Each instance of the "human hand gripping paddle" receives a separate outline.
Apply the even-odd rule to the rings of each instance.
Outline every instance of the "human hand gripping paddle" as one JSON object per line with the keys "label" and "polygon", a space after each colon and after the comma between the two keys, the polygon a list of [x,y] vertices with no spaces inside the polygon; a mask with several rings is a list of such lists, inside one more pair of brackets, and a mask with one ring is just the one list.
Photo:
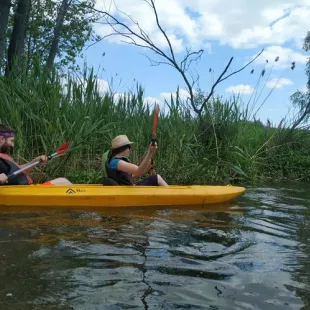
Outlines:
{"label": "human hand gripping paddle", "polygon": [[[152,140],[152,145],[154,146],[157,140],[157,136],[156,135],[159,119],[159,117],[160,109],[158,104],[156,104],[155,112],[153,120],[153,126],[152,135],[151,142]],[[153,159],[151,159],[151,162],[150,175],[152,175],[154,174]]]}
{"label": "human hand gripping paddle", "polygon": [[[62,145],[61,146],[61,147],[56,150],[56,152],[47,156],[47,160],[50,160],[58,156],[59,156],[68,150],[69,146],[69,142],[67,142]],[[8,178],[18,175],[24,171],[37,165],[41,162],[41,160],[37,160],[37,161],[27,164],[22,168],[9,175],[8,174]]]}

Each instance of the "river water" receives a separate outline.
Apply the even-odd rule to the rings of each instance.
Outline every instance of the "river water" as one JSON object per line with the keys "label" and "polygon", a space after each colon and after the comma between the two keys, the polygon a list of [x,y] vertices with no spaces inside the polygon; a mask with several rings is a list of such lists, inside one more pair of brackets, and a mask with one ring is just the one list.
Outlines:
{"label": "river water", "polygon": [[176,207],[72,210],[16,207],[12,208],[2,207],[0,215],[0,309],[162,309],[310,309],[310,192],[307,184],[272,187],[248,188],[245,194],[235,201],[224,205]]}

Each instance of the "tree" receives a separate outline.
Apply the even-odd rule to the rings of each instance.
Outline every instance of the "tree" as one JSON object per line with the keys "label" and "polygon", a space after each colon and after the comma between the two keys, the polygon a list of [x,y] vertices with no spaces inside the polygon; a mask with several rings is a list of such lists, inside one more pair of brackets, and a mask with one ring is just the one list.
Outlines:
{"label": "tree", "polygon": [[8,60],[7,64],[6,75],[9,75],[13,67],[21,64],[22,57],[24,49],[24,45],[29,19],[29,15],[31,7],[31,0],[19,0],[17,4],[17,8],[15,13],[13,29],[8,50]]}
{"label": "tree", "polygon": [[[308,58],[308,61],[306,67],[306,74],[308,79],[307,83],[307,87],[306,91],[301,91],[299,90],[296,92],[291,96],[291,100],[294,106],[298,108],[297,118],[296,119],[293,123],[291,127],[292,130],[298,127],[300,124],[305,123],[309,120],[310,116],[310,58]],[[310,32],[308,32],[305,38],[303,48],[306,52],[310,52]]]}
{"label": "tree", "polygon": [[[82,50],[87,42],[95,42],[99,40],[93,28],[93,23],[98,19],[98,13],[93,13],[93,8],[95,4],[95,0],[86,0],[81,3],[79,1],[71,0],[54,1],[48,0],[33,0],[38,6],[32,13],[32,18],[28,35],[28,50],[29,68],[33,66],[33,61],[37,56],[48,68],[54,62],[53,58],[57,60],[55,64],[59,67],[68,66],[74,66],[77,57],[82,55]],[[65,7],[65,2],[69,4]],[[63,24],[61,22],[63,18]],[[55,52],[56,44],[57,47]]]}
{"label": "tree", "polygon": [[[307,34],[303,47],[303,49],[307,52],[309,52],[310,50],[310,30]],[[308,86],[308,91],[310,91],[310,58],[309,56],[307,66],[306,73],[308,77],[307,88]]]}
{"label": "tree", "polygon": [[192,51],[188,48],[182,60],[178,61],[176,55],[166,31],[163,28],[160,22],[160,18],[155,5],[154,0],[141,0],[150,6],[156,20],[157,27],[167,43],[168,51],[156,45],[150,36],[145,30],[141,28],[138,22],[134,20],[131,16],[117,9],[115,10],[122,15],[123,19],[121,20],[107,11],[96,10],[97,12],[102,14],[104,21],[99,23],[110,26],[112,32],[109,34],[101,38],[101,41],[107,37],[116,35],[122,37],[125,43],[131,44],[138,47],[143,48],[154,53],[161,60],[154,60],[147,56],[153,66],[162,64],[171,66],[178,71],[185,83],[189,95],[188,99],[192,108],[201,119],[203,110],[214,94],[215,88],[222,82],[232,76],[242,71],[258,58],[262,54],[263,50],[249,62],[241,68],[229,74],[227,74],[233,60],[232,56],[213,84],[210,91],[208,93],[201,101],[201,105],[198,105],[195,99],[195,87],[199,80],[199,76],[194,77],[189,73],[189,69],[192,63],[198,61],[201,57],[204,51],[201,49],[197,51]]}
{"label": "tree", "polygon": [[[85,46],[86,42],[95,42],[100,38],[94,33],[93,24],[97,19],[98,13],[92,11],[95,4],[95,0],[86,0],[81,3],[76,0],[66,0],[70,5],[64,15],[62,24],[59,13],[64,0],[31,0],[32,5],[29,14],[28,25],[23,48],[23,52],[25,69],[30,70],[33,68],[35,61],[39,61],[39,64],[46,66],[49,58],[49,67],[51,63],[59,67],[69,66],[74,67],[77,56],[82,56],[82,51]],[[6,35],[6,41],[10,41],[14,27],[15,19],[15,15],[10,15]],[[20,1],[12,0],[12,4],[16,9]],[[56,28],[57,24],[62,26]],[[0,24],[2,24],[2,18]]]}
{"label": "tree", "polygon": [[3,61],[3,57],[5,49],[6,34],[8,23],[9,15],[11,4],[11,0],[1,0],[0,3],[0,69],[1,69]]}
{"label": "tree", "polygon": [[65,16],[72,1],[73,0],[63,0],[57,17],[56,24],[52,41],[48,57],[46,64],[46,68],[49,70],[51,69],[55,59],[57,53],[58,47],[58,43],[60,38],[62,26],[63,27]]}

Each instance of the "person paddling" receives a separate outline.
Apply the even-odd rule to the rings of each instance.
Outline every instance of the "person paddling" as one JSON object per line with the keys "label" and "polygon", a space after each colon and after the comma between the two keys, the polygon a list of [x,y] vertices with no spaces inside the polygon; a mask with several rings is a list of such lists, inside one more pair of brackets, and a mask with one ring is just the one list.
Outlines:
{"label": "person paddling", "polygon": [[[7,176],[29,164],[20,165],[14,161],[12,157],[8,155],[11,149],[14,148],[15,142],[15,135],[14,130],[9,127],[5,125],[0,124],[0,185],[29,185],[34,184],[34,182],[29,175],[34,167],[32,167],[15,176],[11,178]],[[72,185],[71,182],[64,178],[58,178],[42,184],[46,185]],[[44,164],[47,160],[47,158],[44,154],[33,159],[32,162],[39,161]]]}
{"label": "person paddling", "polygon": [[[131,163],[129,159],[130,154],[131,150],[131,145],[134,143],[130,141],[126,135],[120,135],[115,137],[112,141],[111,146],[111,150],[106,152],[103,157],[103,169],[105,173],[105,176],[103,180],[103,185],[134,185],[133,178],[141,176],[151,169],[151,159],[157,148],[157,144],[154,145],[150,144],[148,151],[146,155],[139,166]],[[143,186],[168,186],[165,180],[158,174],[153,174],[148,177],[142,179],[137,182],[136,181],[136,185]]]}

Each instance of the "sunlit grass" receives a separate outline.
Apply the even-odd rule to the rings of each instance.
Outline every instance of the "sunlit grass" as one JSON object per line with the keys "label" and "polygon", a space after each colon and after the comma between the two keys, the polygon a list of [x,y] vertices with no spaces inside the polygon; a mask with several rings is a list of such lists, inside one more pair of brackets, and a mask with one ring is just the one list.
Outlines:
{"label": "sunlit grass", "polygon": [[[67,76],[65,88],[56,72],[50,80],[41,72],[40,68],[36,68],[32,74],[22,77],[0,80],[0,122],[12,126],[16,131],[16,148],[13,155],[20,161],[28,160],[42,153],[53,153],[64,141],[70,141],[72,150],[62,158],[56,159],[47,164],[44,170],[34,172],[37,183],[54,177],[65,176],[74,182],[85,183],[101,182],[101,159],[103,152],[107,150],[113,137],[120,134],[127,134],[130,139],[135,142],[132,157],[132,162],[139,163],[142,159],[150,142],[153,116],[153,107],[144,103],[143,89],[138,85],[135,94],[128,94],[116,99],[112,93],[101,94],[96,88],[96,78],[91,71],[78,80]],[[211,184],[246,183],[256,181],[290,179],[309,180],[310,148],[309,133],[302,131],[291,132],[287,129],[266,127],[259,121],[253,122],[250,111],[250,103],[242,108],[237,97],[225,102],[215,98],[204,109],[202,121],[181,104],[179,98],[170,98],[168,114],[161,114],[158,132],[158,151],[155,158],[155,171],[161,174],[170,184]]]}

